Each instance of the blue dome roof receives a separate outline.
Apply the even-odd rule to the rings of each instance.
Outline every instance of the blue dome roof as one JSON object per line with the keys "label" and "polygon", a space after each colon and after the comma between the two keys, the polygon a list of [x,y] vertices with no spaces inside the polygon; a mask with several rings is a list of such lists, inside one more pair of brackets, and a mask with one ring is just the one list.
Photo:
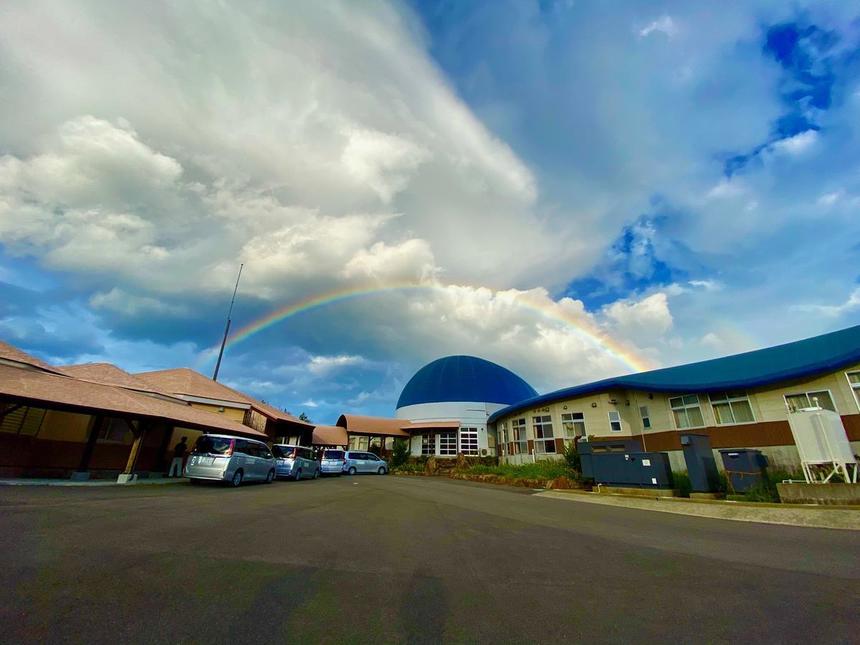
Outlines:
{"label": "blue dome roof", "polygon": [[434,361],[421,368],[405,386],[397,403],[397,409],[414,404],[445,402],[479,402],[505,404],[509,405],[537,395],[536,391],[521,378],[506,368],[486,360],[470,356],[448,356]]}

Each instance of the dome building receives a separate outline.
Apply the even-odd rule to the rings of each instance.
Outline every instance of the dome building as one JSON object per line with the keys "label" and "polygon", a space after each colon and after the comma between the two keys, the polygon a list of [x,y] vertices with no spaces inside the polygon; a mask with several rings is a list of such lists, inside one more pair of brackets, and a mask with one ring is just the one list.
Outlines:
{"label": "dome building", "polygon": [[509,406],[537,395],[536,391],[523,379],[504,367],[480,358],[460,355],[440,358],[422,367],[406,384],[397,403],[396,418],[410,422],[409,429],[412,435],[411,452],[413,456],[429,456],[454,457],[459,453],[472,456],[496,455],[496,440],[487,431],[487,420],[490,415]]}

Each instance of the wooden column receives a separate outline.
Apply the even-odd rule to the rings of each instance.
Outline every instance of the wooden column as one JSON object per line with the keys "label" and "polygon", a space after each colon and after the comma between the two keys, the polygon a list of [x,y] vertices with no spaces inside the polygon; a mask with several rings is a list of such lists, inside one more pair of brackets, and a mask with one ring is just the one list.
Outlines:
{"label": "wooden column", "polygon": [[84,473],[88,472],[90,460],[96,444],[99,434],[103,427],[105,420],[104,416],[97,415],[93,417],[88,438],[82,454],[77,473]]}
{"label": "wooden column", "polygon": [[155,466],[157,471],[162,472],[166,471],[168,465],[166,459],[167,452],[170,447],[170,443],[175,427],[163,421],[160,425],[163,429],[164,433],[159,449]]}
{"label": "wooden column", "polygon": [[137,463],[140,452],[146,434],[148,422],[144,421],[139,422],[139,426],[135,429],[131,422],[127,422],[135,437],[130,451],[125,470],[124,469],[123,474],[133,474]]}

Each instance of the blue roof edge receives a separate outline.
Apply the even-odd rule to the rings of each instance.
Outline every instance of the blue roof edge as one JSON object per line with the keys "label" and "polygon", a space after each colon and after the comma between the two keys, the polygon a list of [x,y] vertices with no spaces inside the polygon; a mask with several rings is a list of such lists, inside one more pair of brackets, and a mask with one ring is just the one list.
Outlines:
{"label": "blue roof edge", "polygon": [[755,354],[765,357],[769,354],[812,343],[826,337],[853,331],[860,334],[860,325],[853,327],[794,342],[733,355],[623,376],[608,378],[593,382],[561,389],[518,402],[494,413],[488,419],[488,423],[494,423],[498,418],[524,410],[573,397],[611,389],[635,389],[654,392],[699,393],[734,389],[759,387],[786,380],[798,379],[837,369],[860,361],[860,344],[843,353],[826,355],[822,360],[800,364],[793,367],[764,374],[759,373],[740,379],[716,380],[708,383],[692,384],[684,381],[657,383],[648,378],[656,373],[665,374],[678,370],[720,362],[727,362]]}

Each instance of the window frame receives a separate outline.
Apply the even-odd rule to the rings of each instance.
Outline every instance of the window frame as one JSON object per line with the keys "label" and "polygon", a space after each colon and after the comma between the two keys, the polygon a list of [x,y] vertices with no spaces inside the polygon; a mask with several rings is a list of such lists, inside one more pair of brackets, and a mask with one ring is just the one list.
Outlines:
{"label": "window frame", "polygon": [[653,428],[650,418],[650,411],[648,405],[638,405],[641,423],[644,430],[649,430]]}
{"label": "window frame", "polygon": [[[574,439],[578,437],[587,437],[587,425],[585,419],[585,413],[576,411],[578,412],[566,412],[561,414],[561,421],[564,438],[569,439]],[[581,423],[582,434],[577,434],[576,425]],[[572,415],[579,415],[579,419],[574,419]],[[572,417],[567,422],[564,417]],[[569,424],[571,427],[567,428]]]}
{"label": "window frame", "polygon": [[[752,404],[748,391],[743,390],[743,396],[729,396],[733,392],[727,391],[708,393],[708,400],[711,406],[714,419],[715,426],[720,426],[743,425],[754,424],[758,422]],[[732,421],[723,423],[719,422],[719,415],[715,407],[713,397],[716,393],[725,395],[725,399],[717,400],[716,404],[727,404],[732,417]],[[745,402],[748,404],[752,420],[748,421],[737,421],[735,413],[731,403]]]}
{"label": "window frame", "polygon": [[[619,410],[608,410],[607,415],[609,422],[609,428],[610,432],[616,433],[623,432],[623,428],[621,416]],[[618,428],[617,429],[613,427],[614,422],[618,424]],[[613,421],[613,415],[617,418]]]}
{"label": "window frame", "polygon": [[[461,453],[467,456],[479,456],[480,452],[479,439],[479,427],[469,426],[458,428],[458,453]],[[474,444],[473,448],[470,446],[467,450],[464,444],[464,438],[468,441],[469,444]]]}
{"label": "window frame", "polygon": [[860,382],[856,386],[851,382],[850,375],[855,374],[860,376],[860,370],[852,370],[848,371],[845,371],[845,376],[855,401],[855,405],[860,413]]}
{"label": "window frame", "polygon": [[[534,446],[535,454],[557,454],[555,447],[555,439],[552,418],[551,414],[540,414],[532,416],[532,428],[534,440]],[[545,434],[548,427],[549,437]],[[548,444],[552,449],[547,449]]]}
{"label": "window frame", "polygon": [[[833,411],[838,414],[840,414],[836,404],[836,400],[829,388],[823,388],[819,389],[783,393],[784,402],[788,411],[791,412],[792,410],[788,402],[788,397],[793,396],[806,395],[810,408],[812,405],[812,399],[809,394],[815,394],[825,392],[827,393],[833,406]],[[822,408],[826,410],[830,408]]]}
{"label": "window frame", "polygon": [[[677,430],[685,430],[708,427],[704,415],[701,400],[698,393],[688,393],[667,397],[667,403],[670,409],[673,426]],[[679,411],[683,411],[689,423],[689,414],[687,410],[695,407],[698,408],[702,421],[701,425],[692,425],[680,426],[677,421],[675,412]],[[691,396],[697,397],[695,405],[686,403],[684,399]],[[682,404],[680,408],[673,407],[672,402],[673,399],[680,399]]]}
{"label": "window frame", "polygon": [[429,433],[425,433],[421,435],[421,456],[436,456],[436,434],[431,432]]}
{"label": "window frame", "polygon": [[511,420],[512,442],[515,446],[516,452],[513,454],[529,454],[528,450],[527,425],[525,417]]}
{"label": "window frame", "polygon": [[438,453],[441,456],[456,456],[458,447],[458,431],[439,432]]}

